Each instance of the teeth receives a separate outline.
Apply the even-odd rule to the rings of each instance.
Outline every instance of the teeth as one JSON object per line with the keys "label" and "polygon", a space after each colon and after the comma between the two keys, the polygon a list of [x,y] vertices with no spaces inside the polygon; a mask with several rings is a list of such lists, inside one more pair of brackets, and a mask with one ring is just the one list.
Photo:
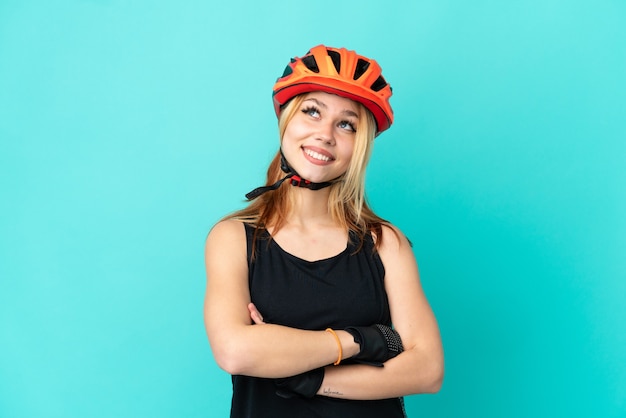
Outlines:
{"label": "teeth", "polygon": [[305,153],[315,159],[322,161],[330,161],[330,158],[324,155],[318,153],[314,151],[307,149],[305,149]]}

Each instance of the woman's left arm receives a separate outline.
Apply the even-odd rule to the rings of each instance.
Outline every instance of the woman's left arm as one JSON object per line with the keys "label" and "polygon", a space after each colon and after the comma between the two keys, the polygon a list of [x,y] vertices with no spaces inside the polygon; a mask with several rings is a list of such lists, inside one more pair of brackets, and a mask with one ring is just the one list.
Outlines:
{"label": "woman's left arm", "polygon": [[410,244],[401,232],[388,226],[383,226],[383,239],[379,248],[379,254],[385,268],[385,286],[388,297],[393,325],[403,341],[404,352],[386,362],[382,368],[364,365],[326,366],[324,379],[318,394],[349,399],[381,399],[420,393],[435,393],[439,391],[443,380],[444,368],[444,360],[442,344],[437,322],[420,283],[418,269]]}

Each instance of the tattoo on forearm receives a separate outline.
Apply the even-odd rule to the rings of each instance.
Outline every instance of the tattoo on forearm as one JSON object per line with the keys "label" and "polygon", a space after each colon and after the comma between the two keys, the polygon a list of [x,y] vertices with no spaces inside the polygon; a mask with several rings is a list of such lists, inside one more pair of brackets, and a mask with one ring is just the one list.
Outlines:
{"label": "tattoo on forearm", "polygon": [[335,391],[330,388],[324,388],[323,390],[323,394],[326,395],[343,396],[343,393],[338,391]]}

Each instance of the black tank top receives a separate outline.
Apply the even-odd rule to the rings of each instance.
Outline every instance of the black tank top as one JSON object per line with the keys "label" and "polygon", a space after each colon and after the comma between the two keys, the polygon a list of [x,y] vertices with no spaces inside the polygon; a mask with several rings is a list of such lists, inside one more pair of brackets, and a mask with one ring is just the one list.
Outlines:
{"label": "black tank top", "polygon": [[[266,230],[260,230],[255,243],[255,257],[251,261],[254,227],[246,224],[250,291],[252,301],[263,315],[266,322],[307,330],[342,329],[348,326],[368,326],[376,323],[390,325],[390,312],[384,285],[384,265],[375,250],[371,235],[367,235],[362,248],[358,251],[357,236],[351,233],[346,249],[336,256],[312,262],[304,260],[286,252],[270,237]],[[364,401],[345,400],[319,396],[309,399],[300,398],[286,399],[277,396],[273,379],[254,378],[245,376],[233,376],[233,393],[231,417],[238,418],[309,418],[318,417],[401,418],[405,416],[402,398]]]}

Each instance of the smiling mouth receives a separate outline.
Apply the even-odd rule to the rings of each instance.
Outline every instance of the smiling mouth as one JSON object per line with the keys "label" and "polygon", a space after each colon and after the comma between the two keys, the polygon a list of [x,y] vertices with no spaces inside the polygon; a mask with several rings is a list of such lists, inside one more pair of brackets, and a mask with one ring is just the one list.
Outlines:
{"label": "smiling mouth", "polygon": [[305,148],[304,151],[307,155],[314,159],[325,162],[328,162],[335,159],[332,158],[314,151],[307,148]]}

